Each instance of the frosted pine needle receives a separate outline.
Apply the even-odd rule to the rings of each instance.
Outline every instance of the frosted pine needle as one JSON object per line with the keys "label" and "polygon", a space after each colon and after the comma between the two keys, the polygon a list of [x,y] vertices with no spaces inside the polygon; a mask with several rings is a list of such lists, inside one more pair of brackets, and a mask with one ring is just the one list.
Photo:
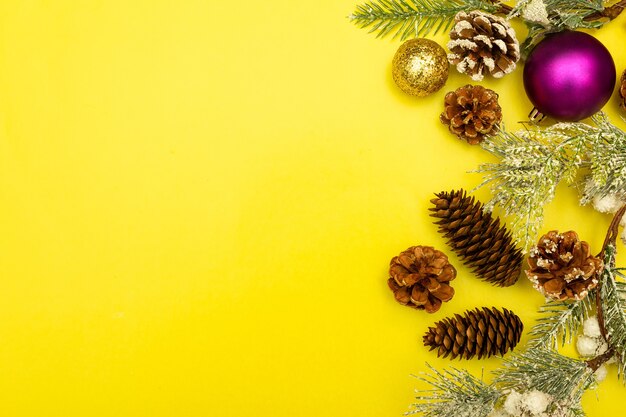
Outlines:
{"label": "frosted pine needle", "polygon": [[[482,164],[477,171],[485,176],[481,186],[489,185],[493,198],[484,206],[489,210],[499,206],[510,219],[514,237],[526,251],[535,240],[543,221],[543,207],[552,201],[559,183],[576,184],[583,192],[580,203],[585,204],[596,198],[626,192],[626,133],[612,124],[604,114],[600,113],[593,117],[594,126],[583,123],[561,123],[545,128],[535,126],[515,133],[502,129],[499,134],[482,142],[483,148],[499,158],[499,162]],[[577,174],[584,168],[590,174],[579,182]]]}

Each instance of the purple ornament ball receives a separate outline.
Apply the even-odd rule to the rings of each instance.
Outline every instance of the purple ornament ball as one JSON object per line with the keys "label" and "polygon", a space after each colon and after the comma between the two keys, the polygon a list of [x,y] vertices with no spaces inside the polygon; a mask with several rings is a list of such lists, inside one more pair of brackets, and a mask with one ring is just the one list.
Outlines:
{"label": "purple ornament ball", "polygon": [[609,52],[604,45],[592,36],[582,32],[564,31],[549,35],[532,50],[525,64],[523,77],[525,89],[529,99],[538,111],[559,121],[578,121],[596,113],[605,105],[612,95],[616,80],[616,70],[614,62]]}

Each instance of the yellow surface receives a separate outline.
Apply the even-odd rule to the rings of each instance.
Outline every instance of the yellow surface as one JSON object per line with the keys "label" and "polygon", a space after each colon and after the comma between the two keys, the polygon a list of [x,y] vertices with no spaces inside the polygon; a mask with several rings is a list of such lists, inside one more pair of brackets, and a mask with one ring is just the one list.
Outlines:
{"label": "yellow surface", "polygon": [[[132,416],[396,416],[408,409],[416,382],[408,375],[424,370],[425,360],[439,367],[447,364],[421,347],[421,333],[437,318],[478,305],[506,306],[521,314],[529,328],[543,299],[524,281],[514,288],[497,289],[477,280],[451,255],[459,270],[454,300],[433,316],[397,305],[385,283],[388,259],[412,244],[446,247],[425,213],[432,192],[478,184],[480,176],[467,173],[488,156],[454,139],[437,120],[444,93],[470,80],[453,72],[445,89],[426,99],[407,98],[392,85],[389,66],[398,42],[377,39],[352,26],[344,17],[353,10],[354,0],[243,2],[215,1],[25,0],[1,2],[0,10],[0,417]],[[576,206],[576,191],[562,188],[547,214],[546,228],[575,229],[597,249],[610,218]],[[524,118],[530,107],[521,87],[521,70],[502,80],[483,83],[499,92],[508,126]],[[612,370],[608,381],[584,400],[589,416],[618,415],[624,392]],[[596,34],[610,47],[620,71],[626,66],[624,17]],[[498,360],[457,363],[476,372],[497,365]],[[616,97],[607,109],[617,121]]]}

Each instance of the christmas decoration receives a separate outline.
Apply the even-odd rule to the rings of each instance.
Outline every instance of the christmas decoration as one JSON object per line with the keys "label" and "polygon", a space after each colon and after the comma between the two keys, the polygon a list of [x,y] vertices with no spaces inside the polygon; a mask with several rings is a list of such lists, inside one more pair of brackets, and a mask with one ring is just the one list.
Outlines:
{"label": "christmas decoration", "polygon": [[[616,214],[610,226],[601,252],[605,267],[600,270],[598,287],[591,291],[592,295],[579,300],[553,301],[548,303],[539,310],[542,316],[530,332],[531,339],[525,351],[514,353],[505,359],[502,367],[494,371],[495,378],[488,384],[464,371],[455,369],[442,372],[432,369],[432,374],[419,378],[432,387],[423,391],[418,391],[418,401],[414,406],[414,411],[431,416],[449,416],[449,410],[468,410],[468,415],[480,417],[506,416],[521,412],[524,416],[542,412],[541,416],[575,416],[584,415],[581,405],[583,392],[607,376],[606,365],[616,360],[619,374],[624,375],[626,366],[626,283],[616,280],[617,275],[626,278],[615,266],[615,241],[618,234],[618,225],[626,210],[624,205]],[[594,343],[592,354],[589,340],[583,339],[581,348],[592,356],[586,360],[577,360],[563,356],[557,351],[559,335],[563,345],[580,326],[589,338],[603,338],[599,345]],[[449,345],[459,343],[451,339],[456,336],[456,327],[448,325]],[[594,308],[598,319],[587,316]],[[577,242],[574,237],[570,235],[570,241]],[[552,253],[559,253],[558,246]],[[560,245],[566,247],[565,240]]]}
{"label": "christmas decoration", "polygon": [[[519,57],[529,57],[524,76],[526,91],[534,106],[532,121],[548,116],[562,122],[550,127],[527,125],[524,130],[512,134],[500,124],[501,112],[496,99],[487,104],[479,100],[482,86],[466,86],[447,94],[441,120],[457,137],[484,148],[499,160],[479,167],[493,197],[484,207],[462,191],[440,194],[433,200],[435,217],[453,249],[485,280],[504,286],[514,283],[520,271],[521,253],[513,244],[513,238],[527,250],[534,241],[543,221],[543,207],[554,198],[556,187],[563,181],[581,190],[581,204],[592,203],[600,212],[616,212],[599,255],[595,257],[575,233],[548,232],[530,252],[528,276],[540,290],[553,299],[540,308],[538,323],[531,329],[526,350],[511,353],[494,373],[494,379],[489,384],[461,369],[435,370],[419,378],[431,387],[419,392],[412,412],[433,417],[577,417],[585,414],[580,403],[583,393],[607,376],[607,365],[614,363],[620,376],[626,375],[626,286],[621,268],[615,268],[616,244],[620,226],[626,226],[626,163],[626,133],[611,123],[603,113],[595,114],[611,96],[616,76],[614,64],[608,52],[597,40],[575,29],[599,28],[620,15],[626,6],[626,0],[520,0],[506,4],[498,0],[366,0],[349,18],[355,23],[380,37],[390,36],[406,39],[449,30],[449,60],[457,69],[478,81],[488,74],[499,77],[514,70]],[[438,322],[424,336],[424,344],[442,356],[464,358],[485,356],[495,347],[505,347],[512,333],[516,344],[520,336],[493,316],[494,310],[473,310]],[[418,307],[412,302],[427,299],[433,307],[442,303],[429,298],[438,284],[430,281],[430,291],[425,284],[414,296],[406,278],[415,274],[405,268],[388,282],[399,302]],[[574,339],[584,360],[568,358],[556,350]],[[529,28],[520,46],[508,22],[519,19]],[[489,213],[499,207],[513,231],[512,237]],[[626,110],[626,71],[619,82],[620,105]],[[488,328],[492,337],[473,340]],[[591,124],[576,122],[591,115]],[[626,229],[621,234],[626,245]]]}
{"label": "christmas decoration", "polygon": [[[485,176],[482,185],[488,185],[494,198],[486,203],[485,208],[490,211],[498,206],[511,220],[510,225],[516,241],[526,250],[533,244],[543,220],[543,207],[554,198],[557,186],[561,182],[575,185],[582,190],[581,203],[586,205],[595,198],[615,194],[626,194],[626,145],[626,133],[611,123],[603,112],[592,117],[593,125],[582,123],[561,123],[548,127],[531,126],[514,134],[501,128],[497,135],[484,140],[480,145],[499,159],[497,163],[484,163],[477,170]],[[585,175],[577,175],[585,167]]]}
{"label": "christmas decoration", "polygon": [[603,336],[601,328],[597,316],[591,316],[584,321],[582,326],[583,334],[579,336],[576,345],[579,355],[585,358],[593,358],[603,354],[609,349],[608,345]]}
{"label": "christmas decoration", "polygon": [[421,97],[429,95],[441,89],[447,80],[449,71],[449,67],[446,57],[445,51],[435,42],[424,38],[409,40],[402,44],[394,56],[392,64],[392,73],[393,79],[396,84],[401,90],[410,95]]}
{"label": "christmas decoration", "polygon": [[540,238],[539,243],[531,249],[528,263],[530,267],[526,272],[527,276],[533,283],[535,287],[547,296],[558,300],[573,299],[581,299],[587,296],[588,292],[598,284],[598,276],[603,266],[602,260],[591,255],[589,244],[584,241],[580,241],[577,234],[573,231],[566,232],[561,234],[556,231],[551,231]]}
{"label": "christmas decoration", "polygon": [[440,309],[442,302],[446,302],[453,298],[454,290],[449,284],[456,276],[456,270],[449,262],[445,254],[431,247],[423,246],[415,246],[409,248],[391,260],[390,265],[388,284],[398,302],[407,306],[433,313]]}
{"label": "christmas decoration", "polygon": [[449,126],[449,130],[460,138],[473,145],[477,144],[483,141],[486,136],[494,133],[502,119],[501,107],[498,103],[498,94],[492,90],[479,86],[466,85],[453,92],[449,92],[445,97],[444,102],[445,106],[444,111],[440,116],[441,122]]}
{"label": "christmas decoration", "polygon": [[522,258],[521,251],[513,245],[510,233],[504,227],[499,225],[499,219],[493,219],[491,215],[483,210],[482,204],[473,198],[467,197],[465,191],[460,191],[443,192],[436,194],[437,198],[430,200],[434,205],[431,216],[438,218],[439,231],[447,238],[450,246],[480,278],[495,285],[502,286],[510,286],[516,282],[520,274]]}
{"label": "christmas decoration", "polygon": [[466,311],[463,316],[457,314],[452,318],[446,318],[435,323],[434,327],[430,327],[423,338],[424,345],[432,350],[437,349],[437,356],[444,357],[470,359],[476,356],[480,359],[496,355],[503,355],[514,348],[520,340],[523,329],[523,324],[520,318],[512,312],[506,309],[501,311],[495,308],[484,308]]}
{"label": "christmas decoration", "polygon": [[544,412],[547,410],[548,406],[554,402],[554,398],[546,393],[537,390],[533,390],[523,393],[512,390],[507,396],[503,405],[502,416],[530,416],[545,417]]}
{"label": "christmas decoration", "polygon": [[594,37],[582,32],[564,31],[549,35],[532,50],[524,66],[524,87],[529,98],[538,112],[561,121],[577,121],[591,116],[600,110],[611,97],[615,83],[616,73],[615,65],[609,51]]}
{"label": "christmas decoration", "polygon": [[475,82],[483,79],[485,74],[489,74],[496,78],[500,78],[514,70],[517,62],[520,58],[520,47],[514,30],[506,20],[497,16],[479,11],[472,11],[468,13],[460,11],[455,17],[455,24],[450,33],[450,40],[447,46],[451,52],[448,56],[450,63],[456,66],[458,72],[468,74]]}
{"label": "christmas decoration", "polygon": [[626,110],[626,69],[622,74],[622,78],[620,78],[620,80],[619,95],[622,100],[621,99],[620,105],[622,109]]}
{"label": "christmas decoration", "polygon": [[496,0],[369,0],[357,6],[355,11],[348,18],[359,27],[366,29],[380,37],[391,36],[403,40],[413,37],[419,37],[446,31],[453,25],[455,16],[460,12],[469,13],[476,10],[508,18],[520,18],[529,28],[528,40],[525,45],[530,48],[547,33],[567,29],[590,28],[599,28],[619,15],[626,5],[626,0],[622,0],[605,7],[604,0],[519,0],[514,8]]}

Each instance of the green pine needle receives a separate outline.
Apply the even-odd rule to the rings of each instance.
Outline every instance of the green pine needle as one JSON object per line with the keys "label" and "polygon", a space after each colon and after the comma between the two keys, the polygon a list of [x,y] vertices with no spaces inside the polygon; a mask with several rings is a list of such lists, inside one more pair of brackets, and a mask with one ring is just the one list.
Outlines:
{"label": "green pine needle", "polygon": [[[481,186],[489,185],[493,199],[485,205],[487,211],[499,206],[510,219],[514,237],[526,251],[535,242],[543,220],[543,207],[553,200],[558,185],[562,182],[573,184],[584,190],[581,203],[586,204],[594,198],[619,193],[626,195],[626,133],[613,125],[602,112],[592,118],[595,125],[580,123],[561,123],[545,128],[534,126],[514,134],[502,129],[499,134],[483,142],[482,147],[500,159],[497,163],[482,164],[477,171],[485,176]],[[591,174],[581,181],[577,175],[582,168]]]}
{"label": "green pine needle", "polygon": [[484,0],[370,0],[357,6],[355,11],[349,17],[359,28],[369,29],[369,33],[376,33],[379,38],[390,36],[403,40],[414,37],[421,37],[450,29],[456,14],[463,11],[481,10],[494,13],[497,9],[491,2]]}
{"label": "green pine needle", "polygon": [[541,347],[542,348],[556,348],[572,342],[573,336],[577,334],[579,328],[588,317],[595,299],[595,292],[591,291],[583,300],[569,301],[551,301],[542,306],[539,311],[542,315],[537,324],[533,327],[529,333],[532,339],[529,342],[529,348]]}
{"label": "green pine needle", "polygon": [[610,267],[614,264],[616,250],[614,246],[608,246],[606,250],[605,265],[602,276],[602,285],[601,289],[602,299],[602,307],[605,325],[608,333],[610,346],[615,350],[618,361],[618,375],[626,382],[626,301],[624,298],[624,284],[616,281],[615,271]]}
{"label": "green pine needle", "polygon": [[496,388],[473,376],[467,371],[454,368],[440,372],[431,366],[427,364],[432,373],[418,378],[432,387],[430,390],[418,391],[417,399],[419,403],[413,404],[412,410],[406,414],[415,414],[420,413],[425,417],[487,417],[493,410],[501,394]]}
{"label": "green pine needle", "polygon": [[583,393],[594,382],[593,371],[588,367],[586,362],[566,357],[553,350],[540,348],[533,348],[521,353],[516,353],[504,360],[504,366],[495,371],[495,383],[502,391],[511,390],[521,391],[538,390],[552,396],[557,400],[572,404],[579,404]]}

